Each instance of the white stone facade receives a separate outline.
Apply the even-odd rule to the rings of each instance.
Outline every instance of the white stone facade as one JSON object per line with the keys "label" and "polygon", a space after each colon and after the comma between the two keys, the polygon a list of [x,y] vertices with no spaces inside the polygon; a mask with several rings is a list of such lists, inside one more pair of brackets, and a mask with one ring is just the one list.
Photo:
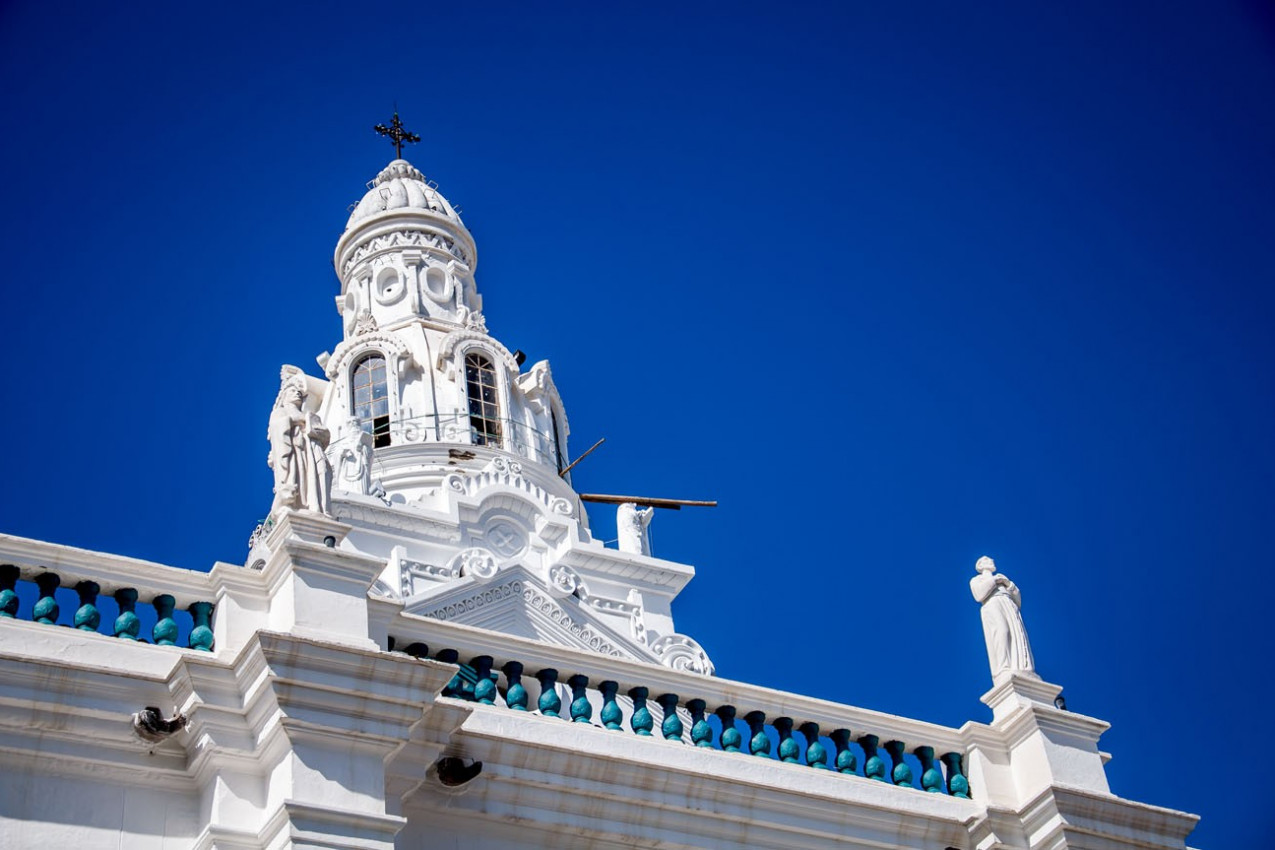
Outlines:
{"label": "white stone facade", "polygon": [[[993,663],[992,723],[949,728],[717,678],[704,648],[673,626],[672,601],[695,573],[692,567],[652,557],[644,530],[651,517],[628,504],[625,544],[613,550],[592,537],[581,500],[559,470],[567,463],[568,421],[547,361],[527,368],[486,330],[475,280],[477,247],[452,206],[414,167],[397,159],[376,176],[335,249],[344,337],[320,362],[322,378],[284,367],[293,388],[270,419],[277,482],[292,438],[323,433],[330,484],[313,475],[307,498],[277,497],[242,566],[219,563],[205,574],[9,536],[0,539],[0,614],[0,696],[0,847],[309,848],[508,847],[1035,848],[1183,848],[1196,817],[1112,796],[1098,742],[1107,724],[1054,706],[1060,690],[1023,665]],[[150,705],[175,722],[157,741],[139,737],[132,715]],[[211,634],[197,628],[212,604]],[[125,613],[139,597],[138,620]]]}

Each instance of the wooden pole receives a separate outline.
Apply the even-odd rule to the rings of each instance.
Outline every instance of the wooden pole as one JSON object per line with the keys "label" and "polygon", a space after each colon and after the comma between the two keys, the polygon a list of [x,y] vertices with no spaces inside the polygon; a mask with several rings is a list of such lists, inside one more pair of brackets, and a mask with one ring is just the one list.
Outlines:
{"label": "wooden pole", "polygon": [[613,504],[632,503],[640,506],[644,506],[678,510],[683,506],[695,506],[714,507],[718,504],[716,500],[707,501],[701,500],[688,500],[598,494],[579,494],[579,498],[584,501],[607,504]]}
{"label": "wooden pole", "polygon": [[605,442],[605,438],[601,438],[591,447],[578,457],[566,467],[559,471],[559,476],[563,477],[576,465],[601,445]]}

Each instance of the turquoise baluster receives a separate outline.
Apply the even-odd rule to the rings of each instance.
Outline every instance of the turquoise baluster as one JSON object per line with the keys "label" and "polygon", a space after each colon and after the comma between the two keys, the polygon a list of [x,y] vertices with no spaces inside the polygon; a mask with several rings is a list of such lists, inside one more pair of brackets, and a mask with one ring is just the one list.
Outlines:
{"label": "turquoise baluster", "polygon": [[842,728],[833,731],[830,736],[836,750],[835,765],[836,770],[841,773],[854,774],[857,769],[857,758],[855,754],[850,748],[850,730]]}
{"label": "turquoise baluster", "polygon": [[969,782],[963,773],[962,762],[962,754],[957,752],[949,752],[943,754],[940,759],[947,769],[948,778],[947,783],[948,792],[955,797],[969,800]]}
{"label": "turquoise baluster", "polygon": [[913,788],[913,775],[911,769],[904,760],[906,746],[903,742],[896,740],[890,740],[884,745],[892,760],[893,764],[891,775],[894,785]]}
{"label": "turquoise baluster", "polygon": [[942,773],[935,765],[935,755],[934,748],[929,746],[917,746],[913,752],[920,761],[922,773],[921,778],[921,788],[927,792],[934,793],[942,793],[944,789],[944,781]]}
{"label": "turquoise baluster", "polygon": [[677,712],[679,698],[677,694],[665,693],[656,699],[663,712],[663,719],[661,725],[662,736],[667,740],[675,740],[681,742],[684,729],[684,725]]}
{"label": "turquoise baluster", "polygon": [[792,735],[794,722],[791,718],[782,716],[774,720],[773,725],[779,736],[778,755],[781,762],[790,763],[799,763],[800,749],[798,743],[794,740]]}
{"label": "turquoise baluster", "polygon": [[152,632],[153,639],[156,645],[167,646],[175,646],[178,633],[177,623],[172,616],[175,606],[175,598],[168,594],[159,594],[151,601],[156,612],[157,620]]}
{"label": "turquoise baluster", "polygon": [[470,666],[474,669],[476,678],[474,686],[474,698],[478,703],[486,705],[494,705],[497,690],[496,685],[492,678],[492,670],[495,661],[490,655],[482,655],[471,659]]}
{"label": "turquoise baluster", "polygon": [[646,702],[649,695],[649,688],[638,686],[628,690],[628,695],[632,699],[634,708],[630,721],[631,728],[638,736],[650,736],[653,728],[653,718],[647,706]]}
{"label": "turquoise baluster", "polygon": [[718,706],[714,713],[720,718],[722,728],[720,739],[720,744],[723,751],[728,752],[741,752],[742,736],[735,724],[736,708],[730,705]]}
{"label": "turquoise baluster", "polygon": [[114,634],[116,638],[137,641],[140,630],[140,620],[134,610],[139,595],[137,590],[133,588],[120,588],[113,595],[119,608],[119,613],[114,623]]}
{"label": "turquoise baluster", "polygon": [[[441,691],[440,695],[446,697],[462,697],[461,684],[461,677],[458,671]],[[445,649],[440,651],[436,654],[435,659],[443,663],[452,664],[458,664],[459,652],[454,649]]]}
{"label": "turquoise baluster", "polygon": [[100,624],[101,615],[96,606],[97,597],[100,591],[100,585],[96,582],[84,580],[77,583],[74,588],[80,600],[80,605],[74,616],[73,623],[74,627],[81,630],[96,632]]}
{"label": "turquoise baluster", "polygon": [[586,691],[588,684],[588,677],[581,674],[575,674],[569,678],[567,683],[571,690],[573,698],[569,708],[572,722],[590,724],[593,710]]}
{"label": "turquoise baluster", "polygon": [[712,728],[705,718],[706,702],[702,699],[691,699],[686,704],[686,708],[690,712],[692,720],[691,737],[692,744],[697,747],[712,748]]}
{"label": "turquoise baluster", "polygon": [[36,577],[35,581],[39,589],[40,595],[33,609],[33,621],[44,624],[55,624],[59,614],[59,608],[54,593],[60,585],[60,578],[57,574],[45,572]]}
{"label": "turquoise baluster", "polygon": [[190,647],[199,651],[210,652],[214,644],[214,634],[210,625],[213,608],[213,603],[205,601],[198,601],[191,604],[187,610],[191,614],[193,625],[187,642]]}
{"label": "turquoise baluster", "polygon": [[745,714],[744,720],[750,730],[749,748],[752,755],[766,758],[770,758],[770,740],[764,730],[766,713],[755,710]]}
{"label": "turquoise baluster", "polygon": [[556,691],[556,686],[558,671],[552,668],[544,668],[535,675],[541,686],[541,691],[538,701],[538,707],[542,715],[550,717],[559,717],[561,706],[561,700]]}
{"label": "turquoise baluster", "polygon": [[526,711],[529,697],[525,688],[521,683],[521,678],[524,668],[522,663],[515,661],[508,661],[501,668],[505,675],[508,683],[505,697],[506,705],[509,709],[520,711]]}
{"label": "turquoise baluster", "polygon": [[813,722],[806,722],[800,725],[799,730],[807,742],[806,755],[806,762],[809,767],[827,770],[827,752],[820,740],[819,725]]}
{"label": "turquoise baluster", "polygon": [[0,618],[16,618],[20,601],[15,589],[16,583],[20,576],[20,569],[13,564],[0,565]]}
{"label": "turquoise baluster", "polygon": [[475,701],[475,682],[471,682],[469,678],[464,674],[467,670],[472,674],[472,668],[462,662],[457,661],[459,668],[456,680],[455,696],[463,700],[472,702]]}
{"label": "turquoise baluster", "polygon": [[622,712],[616,700],[619,684],[615,681],[607,680],[599,683],[599,689],[602,695],[603,705],[600,715],[600,719],[605,727],[610,730],[622,730]]}
{"label": "turquoise baluster", "polygon": [[864,776],[879,781],[887,782],[884,762],[878,755],[879,736],[869,734],[859,737],[857,741],[863,749],[865,755]]}

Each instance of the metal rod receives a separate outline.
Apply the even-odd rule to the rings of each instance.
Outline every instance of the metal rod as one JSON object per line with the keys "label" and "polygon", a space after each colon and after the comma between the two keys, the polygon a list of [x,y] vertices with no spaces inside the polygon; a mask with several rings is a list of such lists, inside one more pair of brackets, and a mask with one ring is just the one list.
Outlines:
{"label": "metal rod", "polygon": [[579,498],[584,501],[607,504],[613,504],[632,503],[637,505],[678,510],[683,506],[695,506],[714,507],[718,505],[717,501],[671,499],[597,494],[579,494]]}
{"label": "metal rod", "polygon": [[601,445],[605,442],[605,438],[600,439],[591,447],[558,473],[560,477],[564,477],[571,469]]}

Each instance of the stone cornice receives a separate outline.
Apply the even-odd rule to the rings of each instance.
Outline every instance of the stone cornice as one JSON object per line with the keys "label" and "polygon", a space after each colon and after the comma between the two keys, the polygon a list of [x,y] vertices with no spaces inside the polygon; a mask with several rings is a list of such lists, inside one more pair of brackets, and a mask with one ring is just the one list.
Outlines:
{"label": "stone cornice", "polygon": [[569,818],[575,838],[602,838],[613,825],[598,815],[597,799],[622,794],[635,843],[650,844],[653,836],[674,834],[694,846],[735,845],[814,848],[830,846],[845,835],[845,824],[854,823],[856,839],[873,846],[965,846],[970,827],[981,819],[982,807],[977,803],[827,771],[613,732],[581,724],[469,704],[469,711],[451,743],[486,764],[481,785],[459,798],[423,786],[406,806],[446,808],[462,812],[505,807],[515,801],[520,812],[552,811]]}
{"label": "stone cornice", "polygon": [[57,573],[62,579],[63,586],[69,586],[80,580],[96,581],[105,594],[125,586],[152,593],[168,593],[175,597],[178,607],[185,607],[196,601],[211,601],[216,594],[208,573],[173,567],[148,561],[0,533],[0,563],[18,565],[26,578],[45,571]]}

